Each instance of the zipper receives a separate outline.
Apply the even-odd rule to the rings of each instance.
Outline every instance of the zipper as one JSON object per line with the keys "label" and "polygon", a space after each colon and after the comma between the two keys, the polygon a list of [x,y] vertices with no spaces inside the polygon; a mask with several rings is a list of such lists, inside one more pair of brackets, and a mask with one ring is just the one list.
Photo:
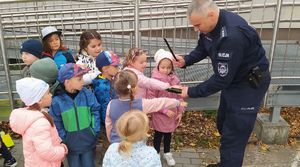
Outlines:
{"label": "zipper", "polygon": [[73,101],[75,113],[76,118],[77,130],[78,132],[80,130],[79,127],[78,114],[77,110],[77,106],[75,102],[75,98]]}

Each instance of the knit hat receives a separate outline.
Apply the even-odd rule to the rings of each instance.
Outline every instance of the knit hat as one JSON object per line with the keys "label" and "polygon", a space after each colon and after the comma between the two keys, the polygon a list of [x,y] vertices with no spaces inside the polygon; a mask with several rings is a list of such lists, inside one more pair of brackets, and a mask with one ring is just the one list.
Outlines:
{"label": "knit hat", "polygon": [[84,68],[84,69],[77,65],[77,64],[72,63],[68,63],[66,64],[60,68],[59,72],[58,73],[58,80],[60,83],[64,83],[64,81],[73,78],[71,77],[75,77],[86,74],[90,69],[88,68]]}
{"label": "knit hat", "polygon": [[44,27],[46,28],[42,29],[41,33],[42,31],[42,38],[43,40],[49,36],[50,35],[54,33],[58,34],[60,36],[62,34],[60,30],[59,32],[55,27],[51,26],[47,26],[49,27]]}
{"label": "knit hat", "polygon": [[46,92],[49,88],[49,85],[45,82],[39,79],[27,77],[16,81],[16,89],[21,99],[25,104],[26,106],[30,106],[40,101],[43,96],[44,96]]}
{"label": "knit hat", "polygon": [[20,48],[20,52],[22,55],[22,52],[26,52],[31,54],[36,57],[40,59],[42,58],[43,47],[41,42],[38,40],[33,39],[29,39],[22,43]]}
{"label": "knit hat", "polygon": [[99,69],[103,67],[104,66],[112,65],[113,66],[118,66],[120,62],[119,57],[112,51],[103,51],[97,56],[96,61],[96,67]]}
{"label": "knit hat", "polygon": [[30,66],[29,71],[31,76],[35,78],[40,79],[44,81],[50,85],[53,85],[55,82],[57,78],[58,74],[58,70],[56,65],[54,61],[50,58],[44,58],[36,61]]}
{"label": "knit hat", "polygon": [[172,56],[171,52],[167,51],[163,49],[159,49],[155,54],[154,57],[155,63],[156,61],[156,66],[158,66],[158,65],[162,59],[166,58],[171,60],[171,61],[173,60],[173,56]]}

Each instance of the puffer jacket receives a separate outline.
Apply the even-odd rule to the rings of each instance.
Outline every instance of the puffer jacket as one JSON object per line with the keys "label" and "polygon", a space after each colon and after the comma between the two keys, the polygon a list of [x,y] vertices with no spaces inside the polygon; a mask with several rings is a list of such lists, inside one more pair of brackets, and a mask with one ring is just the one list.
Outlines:
{"label": "puffer jacket", "polygon": [[56,126],[52,127],[50,123],[40,111],[33,111],[26,108],[20,108],[12,111],[10,118],[10,125],[13,131],[17,133],[22,135],[23,142],[24,166],[27,167],[60,167],[61,163],[65,158],[67,147],[63,144],[61,144],[61,140],[58,135],[58,133],[55,127]]}
{"label": "puffer jacket", "polygon": [[[184,111],[184,107],[176,107],[172,109],[171,109],[175,114],[176,115],[172,118],[168,117],[164,112],[158,112],[152,113],[151,121],[150,125],[156,130],[160,132],[166,132],[164,133],[174,132],[177,127],[179,124],[178,120],[176,120],[176,117]],[[171,86],[180,84],[180,81],[176,74],[172,73],[168,75],[162,74],[158,71],[157,67],[153,69],[151,78],[167,83],[169,83]],[[183,99],[178,95],[174,93],[168,92],[165,90],[158,90],[151,89],[147,90],[147,98],[156,98],[165,97],[179,99],[177,100],[183,101]]]}
{"label": "puffer jacket", "polygon": [[88,73],[83,75],[84,85],[88,85],[91,84],[93,79],[94,79],[101,73],[96,66],[96,57],[93,57],[89,55],[88,54],[86,51],[82,50],[80,54],[78,56],[78,62],[77,60],[76,64],[82,65],[90,69],[91,69]]}

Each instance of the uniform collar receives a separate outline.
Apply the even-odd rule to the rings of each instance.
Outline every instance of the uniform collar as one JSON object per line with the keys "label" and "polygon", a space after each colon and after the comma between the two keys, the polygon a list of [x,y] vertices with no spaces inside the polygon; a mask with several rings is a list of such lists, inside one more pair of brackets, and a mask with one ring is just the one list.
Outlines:
{"label": "uniform collar", "polygon": [[220,9],[218,21],[216,26],[209,34],[208,32],[208,37],[215,38],[221,38],[227,36],[227,33],[226,28],[224,22],[224,13],[225,11],[221,9]]}

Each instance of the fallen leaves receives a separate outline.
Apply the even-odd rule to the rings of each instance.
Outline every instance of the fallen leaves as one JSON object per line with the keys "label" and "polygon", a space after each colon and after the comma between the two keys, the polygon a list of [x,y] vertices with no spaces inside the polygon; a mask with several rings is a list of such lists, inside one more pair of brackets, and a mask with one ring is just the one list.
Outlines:
{"label": "fallen leaves", "polygon": [[[208,111],[195,111],[185,112],[182,118],[182,122],[172,136],[172,149],[179,150],[184,147],[200,148],[218,148],[220,144],[219,142],[221,137],[217,130],[216,125],[216,111],[212,110]],[[297,141],[300,137],[300,107],[286,107],[281,110],[281,115],[290,125],[290,132],[288,142],[289,145],[296,145]],[[257,140],[253,133],[249,141],[260,146],[261,151],[268,151],[270,147],[267,145]],[[0,122],[0,126],[3,131],[10,133],[13,138],[20,138],[20,135],[15,134],[10,130],[8,122]],[[151,146],[152,144],[153,135],[152,135],[149,138],[148,142]],[[263,107],[260,112],[269,112],[269,109]],[[153,129],[148,133],[153,134]]]}

